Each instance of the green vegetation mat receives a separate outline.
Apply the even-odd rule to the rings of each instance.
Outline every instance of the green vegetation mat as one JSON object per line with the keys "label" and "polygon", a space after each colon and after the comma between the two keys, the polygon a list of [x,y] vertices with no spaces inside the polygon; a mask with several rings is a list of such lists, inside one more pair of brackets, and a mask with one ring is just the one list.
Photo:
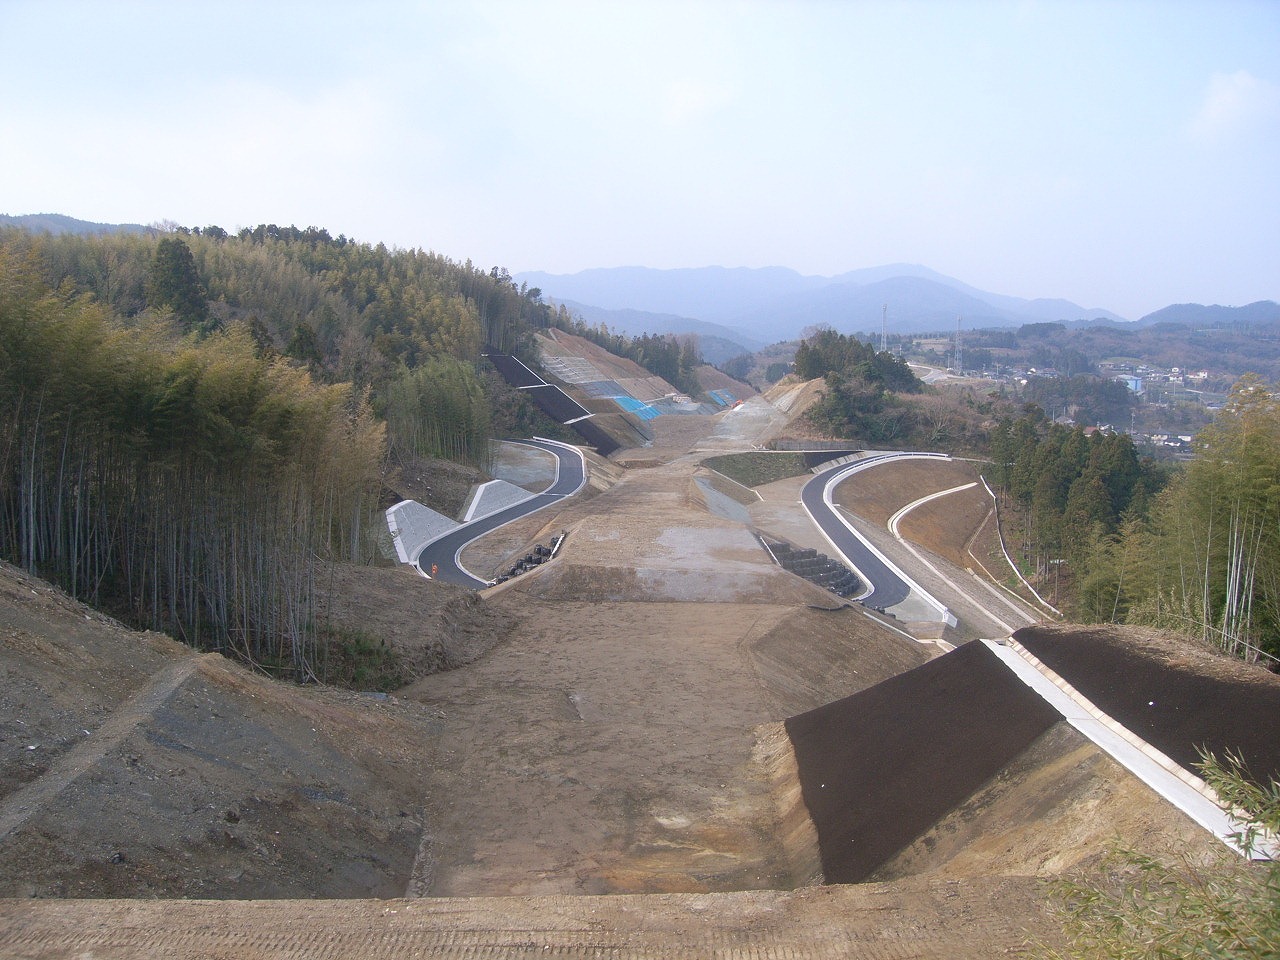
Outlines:
{"label": "green vegetation mat", "polygon": [[713,457],[703,461],[704,465],[745,486],[754,487],[808,473],[803,454],[786,452],[774,453],[754,452]]}

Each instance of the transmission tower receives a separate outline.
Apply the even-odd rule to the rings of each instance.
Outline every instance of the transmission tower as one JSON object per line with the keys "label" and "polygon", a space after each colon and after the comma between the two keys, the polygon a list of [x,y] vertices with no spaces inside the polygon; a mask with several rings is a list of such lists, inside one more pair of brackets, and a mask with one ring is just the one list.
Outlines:
{"label": "transmission tower", "polygon": [[880,352],[887,352],[887,303],[882,308],[882,328],[880,342]]}
{"label": "transmission tower", "polygon": [[954,357],[954,367],[957,374],[962,374],[963,370],[962,352],[961,331],[961,317],[957,316],[956,327]]}

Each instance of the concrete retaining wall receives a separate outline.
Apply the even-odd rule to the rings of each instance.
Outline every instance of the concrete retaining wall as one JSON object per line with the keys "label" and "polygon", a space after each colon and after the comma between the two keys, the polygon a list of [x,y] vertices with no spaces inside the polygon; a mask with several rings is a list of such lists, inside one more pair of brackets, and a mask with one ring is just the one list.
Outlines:
{"label": "concrete retaining wall", "polygon": [[402,563],[409,563],[425,544],[459,526],[457,522],[413,500],[405,500],[388,509],[386,513],[387,523],[396,547],[397,555]]}

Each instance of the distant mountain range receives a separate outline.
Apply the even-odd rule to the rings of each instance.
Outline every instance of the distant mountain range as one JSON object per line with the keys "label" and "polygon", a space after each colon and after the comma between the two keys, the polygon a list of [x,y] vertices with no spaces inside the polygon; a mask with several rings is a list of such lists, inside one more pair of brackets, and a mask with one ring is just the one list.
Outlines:
{"label": "distant mountain range", "polygon": [[692,333],[698,335],[703,357],[710,363],[717,364],[742,353],[757,351],[766,345],[722,324],[683,316],[628,309],[614,310],[574,301],[544,296],[546,300],[562,304],[573,314],[589,325],[597,326],[603,322],[612,332],[634,337],[644,334]]}
{"label": "distant mountain range", "polygon": [[1144,326],[1165,323],[1229,326],[1247,324],[1271,324],[1280,323],[1280,302],[1265,300],[1238,307],[1193,304],[1176,304],[1165,307],[1141,318],[1138,323]]}
{"label": "distant mountain range", "polygon": [[959,316],[966,328],[1014,326],[1044,321],[1126,321],[1117,314],[1098,308],[1087,309],[1063,300],[1030,300],[983,291],[919,265],[894,264],[848,272],[832,277],[806,276],[786,268],[707,268],[664,270],[636,267],[593,269],[570,275],[531,272],[516,274],[515,279],[541,289],[550,299],[612,311],[632,310],[625,327],[644,322],[643,313],[661,317],[662,329],[649,326],[649,332],[694,330],[692,326],[677,327],[674,318],[721,325],[717,335],[730,339],[772,342],[796,338],[805,327],[825,323],[842,332],[878,331],[885,315],[887,329],[894,334],[952,330]]}
{"label": "distant mountain range", "polygon": [[[589,324],[605,323],[613,331],[633,336],[645,333],[698,333],[704,355],[713,362],[778,341],[797,339],[805,328],[824,323],[842,332],[879,332],[884,314],[890,333],[951,332],[959,317],[964,328],[1007,327],[1040,322],[1129,325],[1130,321],[1106,309],[1084,307],[1061,299],[1026,299],[984,291],[917,264],[891,264],[847,272],[833,277],[808,276],[784,267],[748,268],[709,267],[663,270],[641,267],[599,268],[563,276],[536,271],[516,274],[513,279],[541,289],[546,299],[562,303]],[[1136,326],[1169,323],[1201,325],[1280,324],[1280,304],[1267,300],[1238,307],[1174,304],[1140,318]],[[0,226],[15,226],[38,232],[88,234],[119,232],[143,233],[153,229],[143,224],[97,224],[60,214],[0,215]]]}
{"label": "distant mountain range", "polygon": [[33,214],[16,216],[0,214],[0,226],[18,226],[34,232],[44,232],[52,234],[61,234],[65,233],[89,235],[94,234],[122,232],[129,233],[146,233],[150,228],[140,224],[107,224],[85,221],[59,214]]}

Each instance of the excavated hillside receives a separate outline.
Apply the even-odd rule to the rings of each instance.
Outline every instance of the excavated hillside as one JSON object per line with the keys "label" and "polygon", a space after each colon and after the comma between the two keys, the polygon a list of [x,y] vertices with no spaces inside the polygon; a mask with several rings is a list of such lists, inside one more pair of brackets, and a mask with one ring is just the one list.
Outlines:
{"label": "excavated hillside", "polygon": [[[996,671],[979,644],[945,650],[773,565],[756,532],[822,546],[796,501],[799,478],[750,490],[709,478],[705,458],[747,449],[787,426],[788,414],[761,396],[718,416],[657,418],[653,445],[595,463],[592,489],[468,546],[467,565],[492,568],[554,531],[568,534],[555,560],[474,598],[396,570],[348,571],[332,581],[325,615],[384,635],[421,675],[389,696],[281,684],[159,636],[128,631],[13,568],[0,567],[0,764],[0,955],[11,957],[383,956],[748,957],[991,957],[1055,934],[1041,882],[1096,860],[1113,840],[1205,858],[1219,855],[1215,840]],[[913,545],[959,590],[973,574],[942,565],[967,554],[986,515],[959,509]],[[916,464],[898,507],[932,486]],[[941,462],[932,490],[957,486],[951,466]],[[871,510],[888,550],[914,562]]]}

